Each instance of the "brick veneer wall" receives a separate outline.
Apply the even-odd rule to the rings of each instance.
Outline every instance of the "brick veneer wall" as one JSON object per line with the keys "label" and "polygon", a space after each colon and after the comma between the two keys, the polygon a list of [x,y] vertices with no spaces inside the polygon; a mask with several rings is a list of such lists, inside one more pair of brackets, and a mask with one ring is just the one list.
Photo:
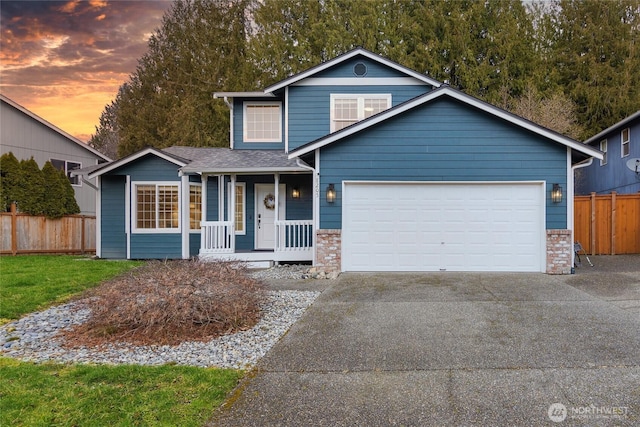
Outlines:
{"label": "brick veneer wall", "polygon": [[570,274],[571,272],[572,249],[571,234],[571,230],[561,229],[553,229],[551,230],[547,230],[546,247],[547,258],[546,263],[546,272],[549,274]]}
{"label": "brick veneer wall", "polygon": [[318,229],[316,235],[316,255],[315,266],[318,270],[326,272],[341,272],[341,229]]}

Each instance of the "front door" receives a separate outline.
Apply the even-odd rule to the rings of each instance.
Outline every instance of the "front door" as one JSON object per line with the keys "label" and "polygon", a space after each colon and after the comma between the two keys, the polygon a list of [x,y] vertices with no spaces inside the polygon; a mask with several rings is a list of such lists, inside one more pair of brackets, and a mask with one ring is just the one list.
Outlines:
{"label": "front door", "polygon": [[[256,184],[255,189],[256,199],[255,203],[256,209],[256,240],[255,249],[268,249],[273,250],[275,247],[275,184]],[[286,186],[283,184],[279,184],[279,198],[278,203],[279,219],[285,219]]]}

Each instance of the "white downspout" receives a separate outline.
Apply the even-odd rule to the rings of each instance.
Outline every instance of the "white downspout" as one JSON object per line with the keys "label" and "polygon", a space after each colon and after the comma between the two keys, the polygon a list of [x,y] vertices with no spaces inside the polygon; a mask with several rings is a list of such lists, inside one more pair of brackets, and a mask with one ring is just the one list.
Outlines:
{"label": "white downspout", "polygon": [[228,107],[230,111],[230,137],[229,135],[230,141],[230,148],[234,150],[234,112],[233,103],[228,101],[228,97],[225,96],[223,99],[224,102]]}
{"label": "white downspout", "polygon": [[[587,160],[572,166],[571,167],[571,174],[570,181],[571,183],[567,191],[568,193],[568,225],[571,231],[572,245],[575,241],[574,218],[574,196],[575,174],[576,170],[582,168],[587,167],[593,164],[593,156]],[[575,251],[571,250],[572,254],[571,265],[573,267],[575,264]],[[569,162],[571,158],[571,156],[569,152]]]}

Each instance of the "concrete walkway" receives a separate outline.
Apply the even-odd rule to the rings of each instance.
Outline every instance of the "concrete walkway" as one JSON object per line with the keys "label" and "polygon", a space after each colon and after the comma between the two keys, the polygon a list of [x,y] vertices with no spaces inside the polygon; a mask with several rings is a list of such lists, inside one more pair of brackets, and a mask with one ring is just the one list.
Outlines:
{"label": "concrete walkway", "polygon": [[344,274],[336,281],[286,283],[273,286],[303,289],[325,287],[323,294],[262,361],[258,369],[244,380],[224,407],[218,411],[210,425],[229,426],[251,426],[524,425],[640,425],[640,257],[616,258],[594,257],[595,267],[582,267],[572,276],[550,276],[542,274],[444,273],[420,274]]}

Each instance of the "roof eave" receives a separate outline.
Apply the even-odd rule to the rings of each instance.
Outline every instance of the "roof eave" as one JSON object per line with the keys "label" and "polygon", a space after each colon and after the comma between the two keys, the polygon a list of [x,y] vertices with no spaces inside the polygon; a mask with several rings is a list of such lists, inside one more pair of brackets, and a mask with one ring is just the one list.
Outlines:
{"label": "roof eave", "polygon": [[104,165],[105,166],[87,175],[89,180],[102,175],[129,163],[147,155],[152,154],[164,159],[182,168],[188,164],[183,159],[179,159],[175,156],[169,154],[155,148],[149,147],[123,158]]}
{"label": "roof eave", "polygon": [[247,173],[256,174],[262,174],[269,173],[267,174],[287,172],[306,173],[310,173],[310,171],[306,169],[298,167],[270,167],[268,168],[226,168],[204,169],[182,168],[181,171],[186,174],[197,174],[201,175],[206,174],[249,174]]}
{"label": "roof eave", "polygon": [[625,118],[595,135],[585,141],[584,140],[584,144],[591,144],[595,142],[599,142],[599,140],[608,134],[616,129],[621,127],[640,117],[640,109],[638,111],[631,115]]}

